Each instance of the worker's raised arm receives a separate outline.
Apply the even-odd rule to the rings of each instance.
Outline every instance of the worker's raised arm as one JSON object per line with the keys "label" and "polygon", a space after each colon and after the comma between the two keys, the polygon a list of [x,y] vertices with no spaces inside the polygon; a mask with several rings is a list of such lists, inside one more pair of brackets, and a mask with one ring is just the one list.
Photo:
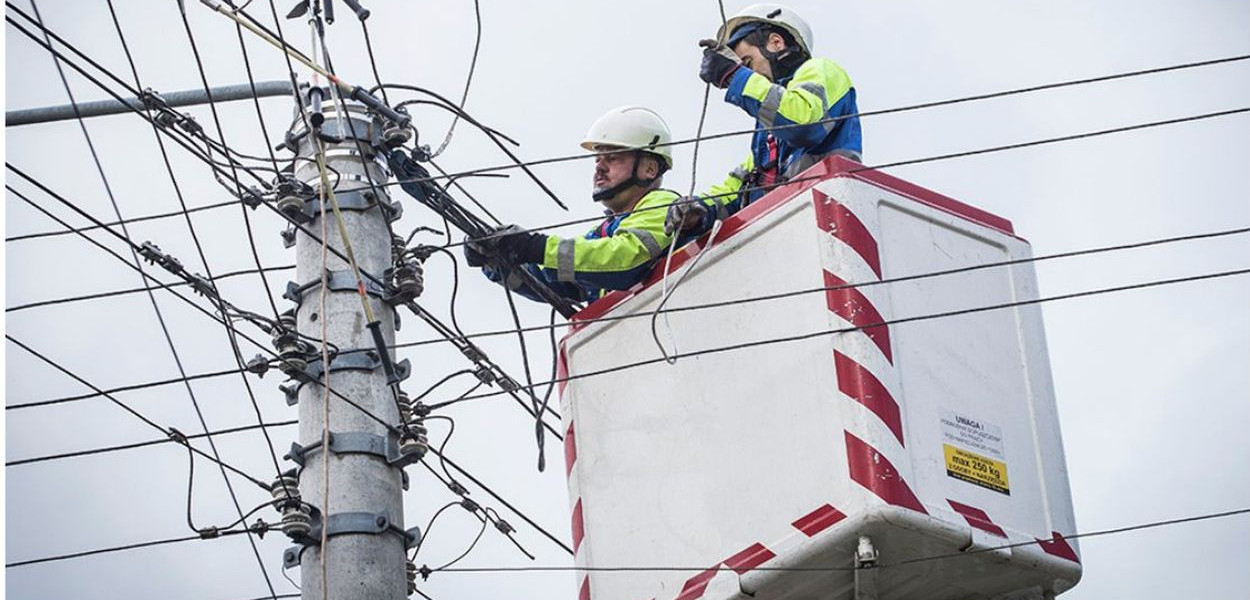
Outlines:
{"label": "worker's raised arm", "polygon": [[814,58],[804,62],[786,85],[774,84],[765,77],[745,67],[737,69],[727,87],[725,101],[740,107],[757,120],[760,126],[771,129],[776,138],[800,147],[811,147],[821,143],[838,124],[830,118],[846,114],[845,107],[854,105],[854,92],[851,80],[845,70],[829,59]]}

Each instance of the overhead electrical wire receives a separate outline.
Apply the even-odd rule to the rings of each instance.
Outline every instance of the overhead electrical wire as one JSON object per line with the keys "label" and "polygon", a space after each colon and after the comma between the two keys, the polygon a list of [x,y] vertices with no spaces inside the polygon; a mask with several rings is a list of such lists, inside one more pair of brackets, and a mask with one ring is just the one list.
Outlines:
{"label": "overhead electrical wire", "polygon": [[[11,467],[97,455],[161,445],[176,442],[168,436],[163,438],[139,442],[74,451],[6,461],[5,467]],[[286,420],[288,421],[273,422],[214,430],[205,434],[194,434],[184,435],[183,439],[189,440],[212,436],[218,436],[244,432],[248,432],[263,428],[276,428],[297,425],[298,420]]]}
{"label": "overhead electrical wire", "polygon": [[[135,217],[117,221],[105,222],[105,226],[114,226],[182,216],[185,211],[175,211],[171,212]],[[26,240],[69,235],[75,232],[60,230],[17,235],[4,238],[6,243]],[[187,209],[185,212],[196,213],[231,206],[239,202],[237,200],[231,200]],[[82,228],[84,230],[98,229],[95,225]]]}
{"label": "overhead electrical wire", "polygon": [[[10,335],[6,332],[5,337],[11,342],[37,358],[78,382],[100,393],[127,412],[151,427],[165,434],[170,434],[170,429],[161,426],[123,402],[112,396],[68,369]],[[269,485],[249,475],[245,472],[220,460],[194,447],[188,443],[184,444],[197,454],[246,479],[266,491],[270,491]]]}
{"label": "overhead electrical wire", "polygon": [[[733,300],[697,303],[664,309],[661,313],[673,313],[707,309],[781,299],[802,295],[846,289],[857,289],[958,274],[987,269],[1013,266],[1134,249],[1138,249],[1184,242],[1225,237],[1250,233],[1250,226],[1154,239],[1122,244],[1069,251],[1033,257],[983,263],[968,266],[887,278],[876,280],[777,292]],[[651,317],[649,313],[614,315],[583,319],[546,326],[535,326],[524,329],[525,333],[557,328],[576,327],[597,323]],[[507,329],[466,334],[466,339],[474,339],[515,334],[515,330]],[[398,347],[411,347],[446,342],[440,339],[401,343]]]}
{"label": "overhead electrical wire", "polygon": [[[532,572],[567,572],[590,573],[700,572],[708,570],[708,566],[670,566],[666,565],[646,566],[624,566],[531,565],[508,567],[462,567],[444,569],[448,573],[509,573]],[[869,568],[880,570],[900,567],[905,565],[953,559],[1020,547],[1040,545],[1048,540],[1033,540],[920,557],[894,562],[880,561],[873,567],[816,566],[812,567],[770,567],[762,565],[753,567],[751,571],[768,572],[852,572]],[[1246,514],[1250,514],[1250,507],[1232,510],[1166,520],[1151,521],[1128,526],[1070,534],[1062,536],[1065,540],[1086,539],[1120,534],[1134,531],[1185,524]]]}
{"label": "overhead electrical wire", "polygon": [[[877,327],[958,316],[976,313],[1118,292],[1250,274],[1250,268],[1245,268],[1185,277],[1157,280],[1134,284],[1102,288],[1027,300],[1009,302],[886,320],[862,325],[752,341],[694,351],[678,353],[675,357],[684,358],[719,353],[861,331]],[[555,382],[562,383],[598,376],[663,362],[664,357],[627,363],[554,379]],[[491,392],[459,399],[463,402],[499,396],[501,392]],[[539,382],[538,387],[552,382]]]}
{"label": "overhead electrical wire", "polygon": [[[186,373],[184,365],[153,291],[149,287],[147,294],[177,369],[184,379],[183,383],[205,435],[215,463],[219,466],[222,478],[232,502],[242,521],[243,511],[216,444],[212,436],[193,388],[185,379]],[[75,113],[76,118],[90,151],[91,156],[117,219],[123,220],[120,208],[85,123],[59,60],[54,57],[53,62]],[[274,590],[262,557],[253,537],[249,533],[248,538],[259,568],[271,592]],[[35,0],[30,0],[32,10],[40,27],[44,31],[45,43],[52,45]],[[145,276],[137,245],[130,244],[131,258],[136,268]],[[190,486],[194,484],[194,463],[195,453],[190,444],[186,444],[190,461]],[[200,532],[191,521],[191,489],[189,489],[187,503],[187,524],[192,529]],[[195,242],[207,271],[208,265],[197,237]],[[223,306],[221,311],[223,320],[229,322],[229,315]],[[123,236],[129,238],[126,226],[122,224]],[[171,429],[170,434],[183,435]],[[182,207],[185,215],[187,207],[183,202]],[[195,239],[195,232],[192,228],[191,233]],[[226,328],[229,332],[231,328],[227,323]],[[109,6],[112,11],[111,0]]]}

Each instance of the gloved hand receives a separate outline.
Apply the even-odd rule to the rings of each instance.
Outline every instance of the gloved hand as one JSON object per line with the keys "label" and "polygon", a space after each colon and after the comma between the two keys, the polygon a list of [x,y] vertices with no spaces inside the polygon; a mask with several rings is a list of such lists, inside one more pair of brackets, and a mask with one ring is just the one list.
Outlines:
{"label": "gloved hand", "polygon": [[727,88],[730,80],[738,68],[742,66],[741,61],[737,55],[725,45],[710,39],[704,39],[699,42],[700,46],[704,48],[702,62],[699,75],[702,80],[722,89]]}
{"label": "gloved hand", "polygon": [[[517,225],[508,225],[497,229],[485,237],[474,240],[467,240],[465,247],[466,259],[471,266],[481,266],[490,258],[496,258],[506,264],[513,265],[541,263],[545,255],[547,236],[527,231]],[[481,261],[478,265],[472,263]]]}
{"label": "gloved hand", "polygon": [[478,268],[485,266],[488,259],[488,252],[484,247],[481,242],[474,241],[470,238],[466,237],[463,247],[463,252],[468,266]]}
{"label": "gloved hand", "polygon": [[675,233],[683,233],[694,230],[705,220],[708,209],[702,202],[691,197],[682,197],[668,207],[664,225],[665,233],[671,236]]}

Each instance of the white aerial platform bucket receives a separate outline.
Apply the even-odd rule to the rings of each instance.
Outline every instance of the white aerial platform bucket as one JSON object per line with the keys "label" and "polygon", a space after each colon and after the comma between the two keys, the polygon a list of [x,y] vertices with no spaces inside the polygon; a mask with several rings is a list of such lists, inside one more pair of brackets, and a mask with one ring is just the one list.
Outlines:
{"label": "white aerial platform bucket", "polygon": [[[846,599],[861,597],[908,600],[1045,598],[1074,586],[1081,571],[1072,507],[1039,307],[1026,305],[927,319],[920,317],[1037,298],[1033,265],[1025,263],[891,282],[899,278],[1031,257],[1029,243],[1015,236],[1008,221],[844,159],[831,158],[804,173],[801,181],[779,188],[728,220],[666,307],[729,303],[669,314],[677,351],[686,355],[673,365],[664,362],[652,335],[650,315],[661,297],[659,273],[633,291],[613,293],[583,310],[561,348],[563,412],[574,547],[581,597],[597,600]],[[707,239],[676,253],[669,283],[683,274]],[[857,570],[856,553],[877,554],[876,567]],[[804,289],[807,293],[751,302],[731,302]],[[668,343],[662,318],[658,337]]]}

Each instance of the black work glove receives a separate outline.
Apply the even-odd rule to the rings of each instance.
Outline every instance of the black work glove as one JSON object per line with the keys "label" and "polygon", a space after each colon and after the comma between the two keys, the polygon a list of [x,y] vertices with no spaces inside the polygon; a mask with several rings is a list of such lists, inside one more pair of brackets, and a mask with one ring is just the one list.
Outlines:
{"label": "black work glove", "polygon": [[494,241],[497,256],[507,264],[513,265],[542,263],[545,255],[547,240],[547,236],[527,231],[515,225],[510,225],[496,231],[493,235],[497,236]]}
{"label": "black work glove", "polygon": [[476,242],[467,237],[463,246],[463,252],[468,266],[478,268],[485,266],[487,262],[488,258],[479,242]]}
{"label": "black work glove", "polygon": [[700,40],[699,45],[704,48],[699,75],[702,80],[721,89],[727,88],[731,79],[738,68],[742,67],[741,60],[727,46],[711,39]]}
{"label": "black work glove", "polygon": [[668,207],[664,225],[665,233],[669,235],[694,231],[705,220],[708,209],[698,199],[687,196],[679,199]]}

